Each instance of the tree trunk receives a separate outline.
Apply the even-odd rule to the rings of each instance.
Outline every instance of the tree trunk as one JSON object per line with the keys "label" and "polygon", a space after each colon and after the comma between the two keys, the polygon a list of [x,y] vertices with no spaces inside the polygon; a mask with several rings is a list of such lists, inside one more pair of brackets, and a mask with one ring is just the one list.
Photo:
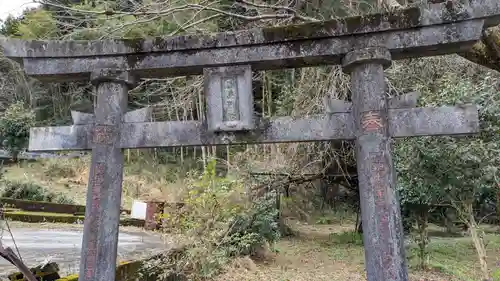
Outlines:
{"label": "tree trunk", "polygon": [[489,280],[489,274],[487,260],[487,255],[484,243],[483,236],[479,233],[479,229],[475,219],[472,206],[467,206],[468,218],[468,223],[470,234],[478,256],[482,274],[483,276],[483,280]]}
{"label": "tree trunk", "polygon": [[496,195],[496,215],[495,222],[498,224],[500,224],[500,184],[497,188]]}
{"label": "tree trunk", "polygon": [[444,221],[447,233],[450,234],[455,230],[454,224],[455,216],[450,213],[453,210],[450,208],[445,208],[444,211]]}
{"label": "tree trunk", "polygon": [[427,256],[428,234],[427,230],[428,224],[428,217],[429,211],[427,207],[423,206],[422,206],[417,215],[417,225],[419,237],[418,246],[419,246],[419,250],[420,268],[422,269],[426,269],[427,267],[427,262],[426,264]]}
{"label": "tree trunk", "polygon": [[496,189],[496,218],[495,220],[497,224],[500,224],[500,183],[495,177]]}

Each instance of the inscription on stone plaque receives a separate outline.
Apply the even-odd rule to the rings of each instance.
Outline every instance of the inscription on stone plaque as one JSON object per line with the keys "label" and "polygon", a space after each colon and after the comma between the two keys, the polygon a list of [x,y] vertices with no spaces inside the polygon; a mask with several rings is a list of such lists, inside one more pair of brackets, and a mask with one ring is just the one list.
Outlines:
{"label": "inscription on stone plaque", "polygon": [[222,87],[222,97],[223,119],[224,122],[231,121],[239,121],[240,117],[238,93],[237,77],[225,77],[221,79],[222,84],[221,89]]}
{"label": "inscription on stone plaque", "polygon": [[232,66],[230,67],[208,68],[204,69],[205,89],[205,93],[207,97],[207,124],[209,132],[228,132],[247,131],[254,128],[253,111],[252,78],[252,74],[250,66]]}
{"label": "inscription on stone plaque", "polygon": [[382,128],[383,125],[381,115],[380,117],[380,112],[376,111],[367,111],[369,112],[364,112],[362,115],[361,121],[361,125],[364,131],[367,132],[373,132],[377,131]]}
{"label": "inscription on stone plaque", "polygon": [[110,144],[112,143],[113,129],[111,126],[101,125],[96,125],[93,129],[93,143],[96,144]]}
{"label": "inscription on stone plaque", "polygon": [[100,223],[98,214],[102,187],[104,183],[105,171],[105,164],[101,163],[97,163],[94,169],[94,173],[91,179],[91,200],[90,213],[89,218],[85,218],[90,220],[91,228],[92,232],[90,233],[87,248],[87,267],[85,271],[86,278],[91,278],[94,272],[96,266],[97,258],[97,236],[98,230]]}

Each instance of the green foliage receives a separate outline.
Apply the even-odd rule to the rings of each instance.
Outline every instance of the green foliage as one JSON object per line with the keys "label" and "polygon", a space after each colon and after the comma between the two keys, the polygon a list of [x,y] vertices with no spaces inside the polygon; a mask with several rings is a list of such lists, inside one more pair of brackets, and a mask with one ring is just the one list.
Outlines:
{"label": "green foliage", "polygon": [[0,29],[0,34],[6,36],[14,36],[18,35],[18,28],[20,21],[20,20],[14,17],[10,16],[9,16],[1,23],[2,25]]}
{"label": "green foliage", "polygon": [[494,270],[492,275],[493,281],[500,281],[500,269],[495,269],[497,270]]}
{"label": "green foliage", "polygon": [[479,106],[481,133],[477,136],[457,138],[447,137],[427,137],[406,139],[398,143],[396,150],[396,159],[399,177],[399,189],[403,204],[436,204],[459,200],[473,200],[494,187],[493,179],[499,175],[498,167],[500,163],[500,102],[497,97],[496,87],[500,81],[492,77],[484,77],[476,83],[463,79],[456,75],[449,75],[438,81],[436,93],[426,93],[422,102],[426,105],[432,106],[473,103]]}
{"label": "green foliage", "polygon": [[[475,249],[470,238],[464,237],[457,238],[445,237],[436,237],[429,244],[427,248],[428,253],[428,265],[430,270],[443,272],[457,278],[452,280],[468,280],[472,281],[479,280],[484,280],[479,278],[478,272],[470,269],[477,265],[477,261]],[[488,234],[483,237],[488,243],[488,247],[491,247],[491,253],[488,257],[488,261],[493,265],[498,247],[500,246],[499,236]],[[420,264],[419,257],[420,250],[416,244],[410,244],[407,249],[407,258],[411,267],[415,268],[419,268]],[[495,268],[493,268],[493,276],[495,276]]]}
{"label": "green foliage", "polygon": [[0,196],[1,197],[24,200],[39,201],[59,203],[69,204],[73,204],[74,202],[71,198],[59,193],[55,193],[51,192],[46,188],[31,182],[12,181],[6,180],[1,181],[2,186]]}
{"label": "green foliage", "polygon": [[28,142],[30,128],[35,125],[35,116],[32,111],[25,108],[22,102],[18,102],[10,105],[0,119],[0,136],[2,140],[2,146],[11,152],[14,157],[27,146]]}
{"label": "green foliage", "polygon": [[189,182],[189,188],[184,198],[185,207],[178,213],[169,214],[163,218],[168,220],[173,228],[189,241],[182,251],[171,252],[149,263],[152,272],[159,271],[161,276],[166,277],[176,273],[188,276],[190,280],[207,279],[217,275],[233,257],[244,255],[252,255],[267,245],[275,242],[280,236],[278,221],[278,212],[275,201],[275,195],[271,193],[252,201],[247,195],[242,182],[234,179],[217,177],[215,173],[215,161],[210,161],[202,175]]}
{"label": "green foliage", "polygon": [[419,254],[423,266],[426,259],[427,231],[427,218],[434,206],[443,204],[452,206],[457,210],[461,221],[468,221],[474,205],[484,204],[485,198],[490,197],[490,202],[495,200],[492,196],[496,187],[493,180],[499,176],[500,152],[500,102],[498,101],[496,88],[500,81],[490,76],[486,76],[477,81],[463,79],[458,75],[449,74],[437,81],[435,88],[424,94],[421,103],[427,106],[432,106],[470,104],[477,104],[479,108],[481,131],[479,135],[459,138],[455,137],[424,137],[404,139],[396,144],[396,166],[398,170],[398,187],[403,211],[406,215],[404,220],[405,228],[409,229],[415,220],[420,220],[419,233],[417,241],[420,246]]}
{"label": "green foliage", "polygon": [[50,12],[42,9],[36,9],[25,12],[23,18],[17,26],[18,37],[25,39],[45,39],[56,38],[58,35],[58,29],[56,21]]}

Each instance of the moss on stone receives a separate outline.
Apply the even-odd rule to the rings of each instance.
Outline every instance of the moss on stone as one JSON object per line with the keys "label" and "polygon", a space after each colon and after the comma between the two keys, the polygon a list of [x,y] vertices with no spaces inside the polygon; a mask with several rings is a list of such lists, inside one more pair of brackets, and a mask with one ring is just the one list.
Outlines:
{"label": "moss on stone", "polygon": [[446,10],[442,15],[442,20],[445,21],[458,21],[470,18],[470,15],[464,5],[460,3],[451,1],[447,1],[445,5]]}
{"label": "moss on stone", "polygon": [[160,37],[155,37],[153,40],[153,46],[156,48],[160,49],[164,49],[168,46],[167,45],[166,41],[167,42],[164,38]]}
{"label": "moss on stone", "polygon": [[290,40],[317,38],[331,36],[347,35],[357,32],[370,31],[384,24],[389,24],[388,28],[393,29],[400,29],[418,26],[420,22],[420,9],[416,7],[400,10],[389,13],[382,13],[358,16],[319,22],[314,22],[305,24],[263,28],[262,31],[264,37],[267,42]]}
{"label": "moss on stone", "polygon": [[26,212],[21,211],[19,212],[9,212],[4,214],[5,217],[15,221],[20,221],[34,223],[46,222],[59,223],[76,223],[79,221],[83,221],[84,217],[82,216],[75,216],[66,214],[50,213]]}
{"label": "moss on stone", "polygon": [[472,50],[474,54],[478,57],[487,57],[488,55],[487,46],[481,41],[480,41],[473,45]]}
{"label": "moss on stone", "polygon": [[64,204],[52,202],[35,201],[7,198],[1,197],[0,202],[4,206],[8,205],[10,207],[27,211],[34,212],[38,212],[59,213],[72,214],[78,212],[85,212],[85,206],[83,205]]}
{"label": "moss on stone", "polygon": [[71,275],[55,280],[58,281],[78,281],[78,275],[76,274],[72,275]]}
{"label": "moss on stone", "polygon": [[134,55],[128,55],[126,56],[128,65],[133,68],[134,66],[144,58],[144,55],[139,54],[144,51],[143,47],[145,40],[146,39],[140,38],[136,38],[138,39],[133,38],[135,39],[124,39],[120,40],[125,46],[133,50]]}
{"label": "moss on stone", "polygon": [[[115,281],[133,281],[138,280],[140,271],[143,264],[143,260],[139,260],[135,261],[120,262],[116,270],[116,276]],[[74,274],[55,280],[58,281],[78,281],[78,274]]]}
{"label": "moss on stone", "polygon": [[[45,212],[39,212],[21,211],[12,211],[6,213],[13,214],[21,214],[25,215],[42,216],[61,217],[74,217],[76,216],[72,214],[57,213]],[[78,216],[78,215],[76,217],[82,217],[83,219],[83,216]]]}
{"label": "moss on stone", "polygon": [[141,38],[133,38],[131,39],[123,39],[119,40],[127,47],[130,48],[136,52],[142,52],[143,50],[143,46],[145,39]]}
{"label": "moss on stone", "polygon": [[[46,222],[59,223],[67,223],[71,224],[76,223],[83,221],[85,217],[82,215],[64,214],[58,213],[36,212],[16,211],[11,212],[4,212],[5,217],[15,221],[18,221],[34,223]],[[144,220],[135,219],[131,218],[124,218],[120,220],[120,226],[127,226],[144,227]]]}
{"label": "moss on stone", "polygon": [[[30,56],[34,56],[33,52],[37,53],[40,52],[44,52],[46,48],[47,43],[46,41],[36,40],[30,40],[29,43],[28,54],[27,52],[28,57]],[[31,50],[31,54],[30,52]]]}
{"label": "moss on stone", "polygon": [[[53,280],[60,277],[58,273],[59,269],[58,263],[52,262],[43,266],[39,266],[31,268],[30,267],[30,271],[34,274],[37,279],[44,280]],[[13,281],[24,281],[24,274],[20,272],[17,272],[10,274],[7,276],[8,280]]]}

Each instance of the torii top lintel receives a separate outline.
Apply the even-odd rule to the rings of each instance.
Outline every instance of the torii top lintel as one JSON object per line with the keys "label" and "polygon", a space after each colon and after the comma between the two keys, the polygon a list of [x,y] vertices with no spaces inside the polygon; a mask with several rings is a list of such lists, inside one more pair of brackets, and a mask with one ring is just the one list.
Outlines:
{"label": "torii top lintel", "polygon": [[0,45],[5,56],[22,62],[28,75],[47,81],[74,80],[88,79],[92,70],[100,68],[114,68],[128,70],[142,77],[157,77],[201,74],[203,69],[209,67],[246,64],[257,70],[311,66],[326,64],[339,64],[342,57],[354,49],[373,46],[383,46],[389,49],[393,59],[439,55],[463,51],[469,48],[480,38],[484,28],[500,23],[500,0],[464,0],[465,4],[455,0],[434,0],[432,4],[384,13],[286,26],[260,28],[230,32],[201,35],[190,35],[162,38],[89,41],[29,41],[1,38]]}

